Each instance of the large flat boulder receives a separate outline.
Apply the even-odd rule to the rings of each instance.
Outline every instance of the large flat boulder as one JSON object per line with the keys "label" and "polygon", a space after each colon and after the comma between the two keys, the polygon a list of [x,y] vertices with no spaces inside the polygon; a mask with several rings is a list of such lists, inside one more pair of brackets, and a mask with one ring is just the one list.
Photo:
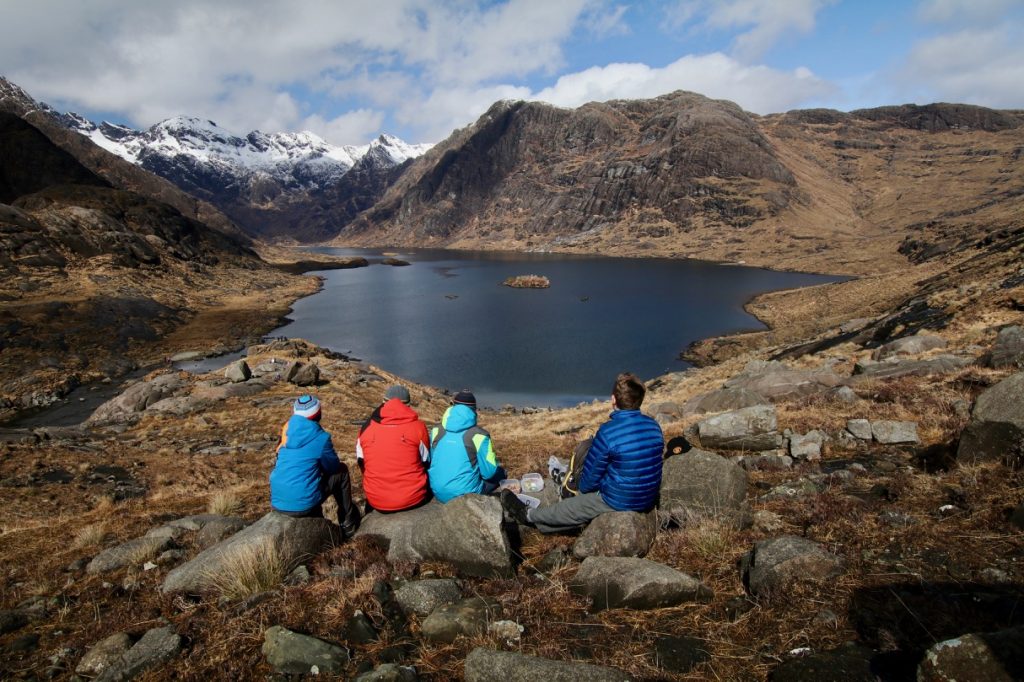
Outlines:
{"label": "large flat boulder", "polygon": [[658,524],[656,513],[620,512],[611,512],[600,515],[588,524],[574,544],[573,553],[576,558],[581,559],[592,556],[644,557],[656,539]]}
{"label": "large flat boulder", "polygon": [[747,364],[742,373],[731,378],[724,383],[726,388],[740,388],[749,390],[770,400],[779,400],[816,394],[843,384],[846,380],[828,366],[815,369],[795,369],[779,361],[754,361]]}
{"label": "large flat boulder", "polygon": [[694,396],[683,405],[682,412],[685,416],[724,412],[768,403],[767,399],[759,393],[743,387],[725,388]]}
{"label": "large flat boulder", "polygon": [[726,521],[740,527],[749,525],[749,511],[746,501],[748,473],[737,464],[717,454],[698,449],[692,449],[686,453],[671,457],[664,462],[660,492],[660,509],[681,524],[707,518]]}
{"label": "large flat boulder", "polygon": [[100,405],[85,422],[89,424],[117,423],[127,421],[135,418],[150,405],[169,397],[184,387],[185,382],[175,374],[165,374],[148,381],[142,381],[132,385],[119,395]]}
{"label": "large flat boulder", "polygon": [[165,579],[161,590],[165,593],[179,593],[200,594],[213,589],[218,577],[232,570],[232,564],[247,554],[258,554],[261,548],[272,547],[285,568],[285,575],[292,568],[314,556],[325,548],[341,542],[340,528],[323,518],[294,518],[275,512],[271,512],[250,526],[202,552],[190,561],[172,570]]}
{"label": "large flat boulder", "polygon": [[624,608],[643,610],[673,606],[686,602],[711,600],[713,592],[697,579],[667,566],[640,558],[592,556],[585,559],[570,586],[574,592],[592,598],[593,609]]}
{"label": "large flat boulder", "polygon": [[844,570],[844,563],[842,559],[823,548],[820,544],[805,538],[787,535],[755,543],[753,549],[744,556],[741,567],[742,581],[752,595],[763,595],[776,591],[794,582],[808,582],[819,583],[839,575]]}
{"label": "large flat boulder", "polygon": [[625,673],[611,668],[574,661],[558,661],[512,652],[500,651],[479,647],[471,652],[465,662],[464,682],[623,682],[633,679]]}
{"label": "large flat boulder", "polygon": [[134,565],[141,565],[146,561],[155,557],[173,544],[173,538],[166,536],[143,536],[104,550],[91,560],[86,569],[86,573],[95,574],[107,572]]}
{"label": "large flat boulder", "polygon": [[871,380],[909,376],[931,376],[951,373],[975,363],[975,358],[955,355],[940,355],[933,358],[922,360],[897,360],[893,358],[882,362],[862,363],[856,363],[852,381]]}
{"label": "large flat boulder", "polygon": [[759,405],[719,414],[701,421],[697,425],[698,437],[703,448],[752,451],[761,451],[777,449],[783,441],[777,431],[777,418],[774,406],[768,405]]}
{"label": "large flat boulder", "polygon": [[511,549],[503,524],[502,508],[497,498],[478,495],[464,495],[444,504],[434,501],[418,509],[390,514],[370,513],[364,519],[356,536],[379,537],[388,543],[388,560],[393,561],[443,561],[451,564],[463,575],[486,577],[510,577],[513,572]]}
{"label": "large flat boulder", "polygon": [[947,343],[943,338],[933,335],[916,334],[891,341],[877,348],[871,356],[876,360],[883,360],[891,357],[920,354],[930,350],[946,348]]}
{"label": "large flat boulder", "polygon": [[1004,461],[1016,465],[1020,465],[1020,458],[1024,457],[1024,371],[1007,378],[983,392],[976,401],[970,422],[961,434],[957,456],[959,461],[970,463],[982,461]]}

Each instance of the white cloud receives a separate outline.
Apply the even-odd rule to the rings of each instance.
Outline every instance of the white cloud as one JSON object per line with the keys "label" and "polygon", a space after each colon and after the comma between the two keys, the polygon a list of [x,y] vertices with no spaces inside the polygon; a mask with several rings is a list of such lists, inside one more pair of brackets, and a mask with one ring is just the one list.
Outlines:
{"label": "white cloud", "polygon": [[942,101],[977,104],[997,108],[1018,108],[1022,107],[1021,86],[1024,81],[1024,45],[1020,40],[1024,26],[1011,22],[992,29],[968,29],[918,42],[912,49],[903,68],[897,72],[895,80],[904,90],[914,92],[926,101]]}
{"label": "white cloud", "polygon": [[924,21],[937,23],[964,22],[989,25],[1001,21],[1008,11],[1015,7],[1021,7],[1020,0],[921,0],[918,9],[918,17]]}
{"label": "white cloud", "polygon": [[748,66],[720,52],[706,55],[688,55],[662,68],[655,68],[642,64],[612,64],[561,77],[554,85],[535,94],[533,98],[564,107],[577,107],[587,102],[621,98],[648,98],[679,90],[690,90],[718,99],[731,99],[745,109],[762,114],[787,110],[827,96],[834,90],[831,85],[817,77],[806,68],[799,68],[791,72],[778,70],[763,66]]}
{"label": "white cloud", "polygon": [[475,121],[496,101],[508,99],[532,99],[529,88],[511,85],[497,85],[488,87],[470,88],[447,87],[434,90],[422,100],[411,100],[399,109],[395,116],[400,122],[408,124],[418,124],[423,133],[423,140],[437,142],[448,136],[452,131]]}
{"label": "white cloud", "polygon": [[726,31],[746,29],[734,38],[732,53],[739,59],[749,62],[757,60],[785,36],[793,32],[807,34],[815,27],[816,15],[825,6],[832,4],[837,0],[682,0],[666,8],[666,26],[679,29],[694,22],[699,29]]}
{"label": "white cloud", "polygon": [[328,141],[338,144],[343,144],[352,140],[370,140],[381,133],[384,120],[383,112],[367,109],[357,109],[327,121],[321,115],[313,115],[305,118],[300,126],[305,130],[312,131]]}

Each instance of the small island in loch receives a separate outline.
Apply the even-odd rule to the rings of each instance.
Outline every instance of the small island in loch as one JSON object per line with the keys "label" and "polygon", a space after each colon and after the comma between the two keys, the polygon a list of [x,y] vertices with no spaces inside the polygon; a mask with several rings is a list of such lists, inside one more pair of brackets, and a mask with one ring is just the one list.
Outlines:
{"label": "small island in loch", "polygon": [[532,288],[541,289],[550,287],[550,281],[547,277],[539,275],[521,275],[507,278],[502,284],[509,287],[516,288]]}

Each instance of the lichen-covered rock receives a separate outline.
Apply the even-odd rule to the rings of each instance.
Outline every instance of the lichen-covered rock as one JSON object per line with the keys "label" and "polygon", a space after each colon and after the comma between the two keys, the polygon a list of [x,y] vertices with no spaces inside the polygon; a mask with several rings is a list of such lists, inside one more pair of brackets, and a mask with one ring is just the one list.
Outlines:
{"label": "lichen-covered rock", "polygon": [[966,680],[984,680],[988,682],[1008,682],[1024,679],[1024,628],[1019,627],[992,633],[969,634],[935,644],[926,653],[918,668],[918,682],[954,682]]}
{"label": "lichen-covered rock", "polygon": [[181,637],[175,633],[171,626],[165,626],[147,631],[121,658],[115,661],[98,675],[95,682],[120,682],[131,679],[168,661],[180,652],[182,645]]}
{"label": "lichen-covered rock", "polygon": [[86,568],[87,573],[93,574],[111,571],[133,565],[141,565],[146,561],[154,558],[173,544],[172,537],[160,536],[151,537],[147,536],[130,540],[117,546],[105,550],[92,559]]}
{"label": "lichen-covered rock", "polygon": [[654,511],[645,514],[634,512],[609,512],[601,515],[591,521],[583,531],[573,546],[573,554],[578,560],[591,556],[608,556],[641,557],[645,556],[655,541],[658,528],[657,516]]}
{"label": "lichen-covered rock", "polygon": [[107,637],[89,648],[75,669],[76,674],[91,677],[95,677],[119,661],[131,648],[133,643],[130,636],[126,633],[117,633]]}
{"label": "lichen-covered rock", "polygon": [[669,458],[664,462],[660,492],[659,508],[681,524],[705,518],[727,521],[740,528],[749,525],[749,509],[746,503],[748,475],[740,466],[717,454],[698,449],[692,449],[687,453]]}
{"label": "lichen-covered rock", "polygon": [[885,420],[871,421],[871,433],[875,441],[885,444],[895,444],[918,443],[917,426],[916,422]]}
{"label": "lichen-covered rock", "polygon": [[471,652],[465,662],[465,682],[625,682],[632,679],[629,675],[615,669],[576,661],[557,661],[518,653],[501,651],[478,647]]}
{"label": "lichen-covered rock", "polygon": [[751,594],[762,595],[778,590],[793,582],[814,582],[819,583],[839,575],[844,570],[844,563],[841,558],[829,552],[816,542],[796,536],[782,536],[777,538],[756,542],[752,550],[742,559],[741,572],[743,583]]}
{"label": "lichen-covered rock", "polygon": [[444,504],[435,501],[416,509],[390,514],[371,513],[364,518],[357,535],[383,538],[388,544],[388,560],[393,561],[446,561],[466,575],[485,577],[508,577],[512,575],[512,559],[509,541],[504,529],[502,508],[497,498],[478,495],[464,495]]}
{"label": "lichen-covered rock", "polygon": [[1008,377],[985,391],[978,397],[973,410],[971,420],[961,435],[957,455],[959,461],[969,463],[984,461],[1003,461],[1018,466],[1024,456],[1024,371]]}
{"label": "lichen-covered rock", "polygon": [[436,608],[421,624],[421,635],[429,642],[452,643],[459,635],[472,636],[486,633],[489,623],[499,620],[503,611],[499,602],[482,597],[471,597],[452,604],[445,604]]}
{"label": "lichen-covered rock", "polygon": [[760,405],[723,413],[700,421],[697,426],[701,447],[732,450],[761,451],[777,448],[781,442],[781,438],[777,431],[777,418],[774,406]]}
{"label": "lichen-covered rock", "polygon": [[396,602],[406,613],[414,613],[422,617],[427,616],[440,606],[457,602],[462,598],[462,593],[457,581],[450,579],[424,579],[405,583],[394,592],[394,598]]}
{"label": "lichen-covered rock", "polygon": [[829,366],[813,369],[800,369],[792,368],[779,361],[752,361],[745,367],[743,372],[725,382],[725,388],[743,388],[749,390],[770,400],[779,400],[816,394],[843,384],[844,380]]}
{"label": "lichen-covered rock", "polygon": [[593,556],[586,558],[569,586],[575,593],[591,597],[594,609],[623,608],[642,610],[673,606],[686,602],[711,600],[713,592],[697,579],[665,565],[639,558]]}
{"label": "lichen-covered rock", "polygon": [[327,673],[336,675],[342,672],[350,661],[348,651],[343,647],[306,635],[291,631],[281,626],[274,626],[265,631],[262,651],[270,665],[279,673],[297,675]]}
{"label": "lichen-covered rock", "polygon": [[251,378],[252,372],[246,361],[241,359],[229,364],[223,371],[223,376],[233,383],[245,382]]}
{"label": "lichen-covered rock", "polygon": [[897,339],[881,346],[873,352],[872,359],[881,360],[902,355],[916,355],[931,350],[945,348],[947,344],[945,340],[938,336],[918,334]]}
{"label": "lichen-covered rock", "polygon": [[871,422],[866,419],[848,419],[846,429],[854,437],[861,440],[872,440]]}
{"label": "lichen-covered rock", "polygon": [[815,460],[820,459],[822,446],[828,438],[827,434],[817,430],[813,430],[805,434],[794,434],[790,436],[789,443],[790,455],[795,459]]}

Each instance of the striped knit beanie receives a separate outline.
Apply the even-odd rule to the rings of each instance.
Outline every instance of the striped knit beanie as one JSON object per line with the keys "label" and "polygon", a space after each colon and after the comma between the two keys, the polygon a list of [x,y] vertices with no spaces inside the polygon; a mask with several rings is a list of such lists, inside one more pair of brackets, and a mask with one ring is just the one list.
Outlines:
{"label": "striped knit beanie", "polygon": [[309,395],[302,395],[293,403],[293,414],[312,419],[320,413],[321,406],[319,401],[316,397]]}

